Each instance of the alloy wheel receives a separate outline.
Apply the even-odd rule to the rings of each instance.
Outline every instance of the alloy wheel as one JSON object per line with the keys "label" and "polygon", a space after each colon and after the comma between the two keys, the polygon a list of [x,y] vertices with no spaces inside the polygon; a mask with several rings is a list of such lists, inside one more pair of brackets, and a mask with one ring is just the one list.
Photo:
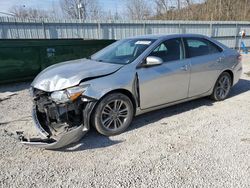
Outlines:
{"label": "alloy wheel", "polygon": [[101,122],[106,129],[116,130],[117,129],[121,127],[126,121],[129,115],[129,109],[128,105],[125,101],[121,100],[115,100],[111,101],[107,104],[104,107],[101,113]]}
{"label": "alloy wheel", "polygon": [[218,98],[222,99],[226,98],[226,97],[228,94],[230,90],[231,85],[230,87],[231,82],[229,77],[226,75],[223,76],[218,80],[216,88],[216,91],[215,91]]}

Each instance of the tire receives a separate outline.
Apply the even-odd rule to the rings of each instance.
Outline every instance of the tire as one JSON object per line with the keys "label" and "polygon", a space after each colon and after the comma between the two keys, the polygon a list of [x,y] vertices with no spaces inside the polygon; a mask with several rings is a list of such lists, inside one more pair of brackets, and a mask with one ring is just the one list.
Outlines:
{"label": "tire", "polygon": [[111,93],[113,94],[109,94],[102,99],[97,105],[92,115],[92,123],[93,125],[99,133],[104,135],[109,136],[117,135],[125,131],[126,129],[130,124],[133,118],[134,114],[134,108],[132,103],[130,99],[126,95],[119,93]]}
{"label": "tire", "polygon": [[226,99],[227,98],[231,88],[232,84],[232,79],[229,73],[225,72],[223,72],[219,77],[217,80],[215,85],[213,91],[212,95],[210,96],[213,100],[217,101],[221,101]]}

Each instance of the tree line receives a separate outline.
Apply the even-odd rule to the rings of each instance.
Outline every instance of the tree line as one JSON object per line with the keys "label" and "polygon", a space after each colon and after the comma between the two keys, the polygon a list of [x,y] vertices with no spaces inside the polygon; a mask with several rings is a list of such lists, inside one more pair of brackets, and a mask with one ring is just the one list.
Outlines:
{"label": "tree line", "polygon": [[104,11],[98,0],[60,0],[60,7],[53,7],[49,10],[44,10],[32,8],[28,8],[24,6],[15,6],[10,9],[11,13],[20,18],[29,18],[33,19],[42,18],[63,18],[89,20],[122,20],[126,19],[135,20],[202,20],[209,20],[226,21],[235,20],[250,21],[250,0],[124,0],[125,2],[122,12]]}

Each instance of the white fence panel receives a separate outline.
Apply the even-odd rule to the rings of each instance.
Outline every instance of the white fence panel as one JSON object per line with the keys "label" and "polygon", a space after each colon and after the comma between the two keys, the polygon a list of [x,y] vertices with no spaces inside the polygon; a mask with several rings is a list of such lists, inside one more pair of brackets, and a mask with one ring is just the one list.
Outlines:
{"label": "white fence panel", "polygon": [[82,20],[51,20],[47,19],[43,20],[25,20],[18,18],[0,17],[0,39],[70,39],[74,38],[95,39],[120,39],[137,35],[154,34],[165,34],[188,33],[193,33],[206,35],[215,38],[228,46],[233,48],[238,47],[240,37],[238,31],[245,30],[247,34],[245,41],[247,47],[250,47],[250,22],[235,22],[191,21],[155,21],[151,20],[137,21],[87,21],[83,22]]}

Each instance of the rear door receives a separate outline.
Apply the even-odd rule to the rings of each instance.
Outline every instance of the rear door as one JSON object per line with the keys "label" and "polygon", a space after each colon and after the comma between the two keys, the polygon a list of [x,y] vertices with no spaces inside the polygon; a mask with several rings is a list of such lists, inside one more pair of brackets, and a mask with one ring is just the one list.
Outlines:
{"label": "rear door", "polygon": [[217,79],[221,62],[224,60],[224,55],[221,48],[215,44],[208,40],[204,38],[194,37],[190,38],[184,38],[184,41],[186,49],[187,58],[190,59],[191,65],[191,70],[190,81],[189,92],[188,97],[192,97],[195,96],[200,95],[209,91],[214,85],[215,80]]}

